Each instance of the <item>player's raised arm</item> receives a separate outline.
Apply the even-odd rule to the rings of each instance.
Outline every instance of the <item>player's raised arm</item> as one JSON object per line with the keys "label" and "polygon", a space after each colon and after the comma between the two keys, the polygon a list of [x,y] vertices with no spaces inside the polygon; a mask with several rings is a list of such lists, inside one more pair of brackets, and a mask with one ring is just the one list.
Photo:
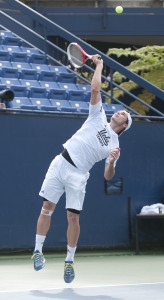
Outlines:
{"label": "player's raised arm", "polygon": [[101,78],[103,66],[103,60],[98,56],[100,55],[94,55],[92,59],[96,66],[92,79],[91,84],[91,96],[90,101],[92,105],[93,105],[99,102],[101,97],[100,93],[101,85]]}

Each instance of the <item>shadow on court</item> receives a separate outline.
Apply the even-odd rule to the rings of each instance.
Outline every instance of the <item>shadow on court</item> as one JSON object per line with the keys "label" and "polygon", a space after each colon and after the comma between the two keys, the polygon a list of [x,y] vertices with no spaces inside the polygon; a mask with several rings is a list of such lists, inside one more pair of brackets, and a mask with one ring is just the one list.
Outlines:
{"label": "shadow on court", "polygon": [[121,300],[120,298],[116,298],[106,295],[101,294],[97,294],[97,289],[95,289],[95,295],[92,293],[94,293],[91,287],[91,289],[86,288],[82,289],[76,290],[69,288],[65,288],[67,289],[64,289],[59,292],[51,291],[53,292],[39,291],[31,291],[32,295],[34,295],[35,299],[38,297],[45,299],[53,299],[57,300],[61,299],[66,300],[85,300],[89,299],[94,300]]}

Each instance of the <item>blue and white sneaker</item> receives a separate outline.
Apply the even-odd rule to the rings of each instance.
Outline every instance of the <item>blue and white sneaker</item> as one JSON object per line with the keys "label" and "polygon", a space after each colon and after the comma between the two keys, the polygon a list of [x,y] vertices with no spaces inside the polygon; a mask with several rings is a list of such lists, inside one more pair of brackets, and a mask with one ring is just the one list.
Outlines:
{"label": "blue and white sneaker", "polygon": [[37,250],[33,252],[32,258],[34,261],[34,267],[35,271],[38,271],[44,268],[45,264],[45,259],[42,253],[41,253]]}
{"label": "blue and white sneaker", "polygon": [[64,280],[66,283],[70,283],[74,280],[75,276],[74,267],[74,263],[71,261],[67,261],[65,262],[64,271]]}

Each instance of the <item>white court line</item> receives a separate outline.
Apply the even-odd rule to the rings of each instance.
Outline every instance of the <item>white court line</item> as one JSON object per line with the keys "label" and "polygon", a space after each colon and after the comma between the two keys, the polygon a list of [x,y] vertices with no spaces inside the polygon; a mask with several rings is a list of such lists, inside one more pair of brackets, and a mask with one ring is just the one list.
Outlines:
{"label": "white court line", "polygon": [[149,285],[153,285],[164,284],[164,282],[153,282],[151,283],[143,283],[121,284],[102,285],[96,285],[80,286],[81,285],[74,287],[76,286],[67,286],[59,288],[52,288],[36,289],[20,290],[16,290],[4,291],[0,291],[0,293],[10,293],[25,292],[38,291],[50,291],[55,290],[72,289],[78,289],[95,288],[112,287],[117,287],[136,286]]}

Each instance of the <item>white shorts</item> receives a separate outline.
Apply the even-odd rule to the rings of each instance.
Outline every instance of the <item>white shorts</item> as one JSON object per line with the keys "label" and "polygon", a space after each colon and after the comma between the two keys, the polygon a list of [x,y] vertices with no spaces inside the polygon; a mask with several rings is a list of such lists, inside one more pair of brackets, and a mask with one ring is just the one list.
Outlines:
{"label": "white shorts", "polygon": [[76,168],[72,165],[60,154],[54,158],[50,165],[45,178],[42,185],[39,195],[48,200],[56,204],[57,204],[60,198],[65,191],[66,194],[66,209],[69,208],[78,210],[82,210],[86,189],[87,181],[89,177],[89,172],[83,173]]}

